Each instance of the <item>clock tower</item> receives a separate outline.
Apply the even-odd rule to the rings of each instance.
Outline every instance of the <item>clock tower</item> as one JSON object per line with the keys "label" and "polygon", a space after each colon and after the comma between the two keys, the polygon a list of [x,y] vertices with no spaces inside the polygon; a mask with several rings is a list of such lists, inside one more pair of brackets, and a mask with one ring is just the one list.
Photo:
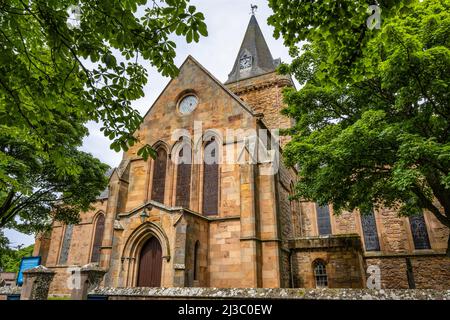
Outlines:
{"label": "clock tower", "polygon": [[[273,59],[272,55],[267,44],[254,14],[252,15],[242,43],[231,71],[225,84],[231,91],[252,107],[255,112],[260,113],[263,117],[263,121],[269,129],[284,129],[293,126],[290,118],[280,114],[281,110],[285,107],[282,97],[282,91],[284,87],[290,86],[294,85],[290,76],[281,75],[277,74],[276,69],[280,63],[280,59]],[[286,142],[286,137],[282,137],[281,140]]]}

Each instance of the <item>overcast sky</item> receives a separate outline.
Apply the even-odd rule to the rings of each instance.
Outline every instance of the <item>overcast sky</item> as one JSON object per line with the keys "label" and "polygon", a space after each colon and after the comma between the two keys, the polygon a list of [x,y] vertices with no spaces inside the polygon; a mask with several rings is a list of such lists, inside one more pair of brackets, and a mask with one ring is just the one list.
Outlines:
{"label": "overcast sky", "polygon": [[[180,66],[187,56],[191,55],[216,77],[222,82],[226,81],[231,70],[245,33],[251,14],[250,4],[254,4],[258,6],[256,17],[274,58],[281,58],[285,63],[290,61],[287,48],[284,47],[281,39],[275,40],[273,36],[273,28],[267,25],[267,19],[272,13],[267,4],[267,0],[191,0],[191,4],[196,6],[198,11],[204,12],[209,34],[206,38],[202,37],[198,43],[187,44],[183,38],[179,37],[172,38],[177,44],[175,64]],[[101,124],[91,123],[88,126],[90,130],[90,135],[84,139],[82,150],[90,153],[112,167],[116,167],[120,162],[123,154],[114,152],[109,148],[110,142],[99,130]],[[148,65],[148,71],[149,77],[147,85],[144,89],[145,97],[134,102],[133,106],[143,115],[147,112],[170,79],[161,76],[155,69]],[[34,243],[34,238],[8,229],[5,233],[10,239],[13,247],[21,244],[28,245]]]}

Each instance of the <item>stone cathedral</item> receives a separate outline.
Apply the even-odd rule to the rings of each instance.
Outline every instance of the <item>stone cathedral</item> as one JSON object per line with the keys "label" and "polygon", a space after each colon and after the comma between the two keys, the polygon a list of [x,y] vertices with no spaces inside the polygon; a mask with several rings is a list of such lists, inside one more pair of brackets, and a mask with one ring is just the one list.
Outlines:
{"label": "stone cathedral", "polygon": [[[367,270],[378,270],[382,288],[425,288],[450,289],[450,260],[445,255],[448,232],[429,211],[414,217],[399,217],[396,212],[388,208],[362,215],[356,211],[334,216],[331,206],[319,206],[314,203],[289,200],[297,174],[295,168],[287,168],[274,154],[281,153],[287,137],[277,138],[274,129],[291,127],[291,120],[279,113],[283,108],[282,89],[294,85],[290,77],[277,74],[276,69],[281,60],[273,58],[256,18],[252,15],[236,59],[225,84],[218,80],[190,55],[181,66],[179,75],[172,79],[146,114],[137,135],[142,143],[152,145],[157,152],[157,158],[145,161],[137,155],[138,145],[124,153],[120,165],[110,172],[109,185],[93,205],[95,209],[81,214],[81,222],[75,226],[54,222],[51,234],[37,238],[33,254],[42,256],[42,264],[56,272],[50,293],[68,293],[67,280],[73,267],[94,263],[107,270],[102,285],[109,287],[297,287],[364,288],[370,275]],[[230,140],[226,132],[245,132]],[[259,136],[260,132],[267,132],[264,142]]]}

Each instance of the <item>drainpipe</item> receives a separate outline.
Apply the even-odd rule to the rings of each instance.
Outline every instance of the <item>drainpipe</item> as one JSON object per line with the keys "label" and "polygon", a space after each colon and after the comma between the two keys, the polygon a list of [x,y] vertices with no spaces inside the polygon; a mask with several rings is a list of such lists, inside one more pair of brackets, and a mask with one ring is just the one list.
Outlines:
{"label": "drainpipe", "polygon": [[292,260],[294,251],[293,249],[290,249],[289,256],[289,268],[290,276],[291,288],[293,288],[295,287],[294,282],[293,262]]}
{"label": "drainpipe", "polygon": [[414,276],[413,269],[411,261],[411,258],[407,257],[406,259],[407,273],[407,277],[409,289],[414,289],[416,288]]}

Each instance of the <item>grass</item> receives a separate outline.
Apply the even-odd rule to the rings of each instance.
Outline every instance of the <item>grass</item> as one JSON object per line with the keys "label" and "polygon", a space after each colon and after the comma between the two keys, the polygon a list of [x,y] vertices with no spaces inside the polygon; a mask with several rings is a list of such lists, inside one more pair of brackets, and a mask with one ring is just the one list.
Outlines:
{"label": "grass", "polygon": [[70,296],[49,296],[47,300],[70,300]]}

